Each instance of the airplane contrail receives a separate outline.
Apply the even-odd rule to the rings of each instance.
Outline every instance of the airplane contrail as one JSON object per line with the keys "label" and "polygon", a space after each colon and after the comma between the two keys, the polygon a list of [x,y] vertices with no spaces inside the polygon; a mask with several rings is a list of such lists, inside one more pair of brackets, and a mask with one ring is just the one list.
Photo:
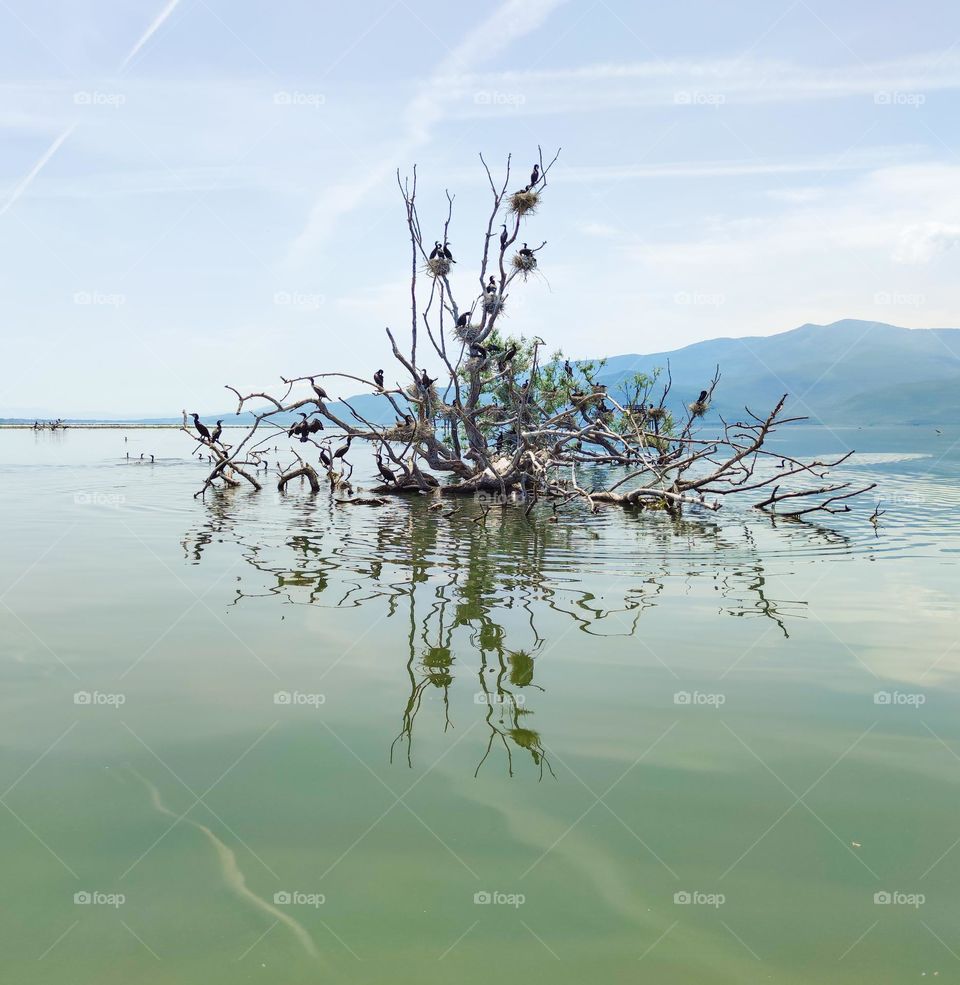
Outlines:
{"label": "airplane contrail", "polygon": [[66,128],[52,143],[36,162],[28,173],[14,189],[4,204],[0,208],[0,215],[5,214],[22,195],[37,175],[53,156],[75,128],[77,124],[75,123]]}
{"label": "airplane contrail", "polygon": [[125,69],[129,63],[170,16],[179,4],[180,0],[170,0],[152,22],[128,53],[121,64],[121,70]]}

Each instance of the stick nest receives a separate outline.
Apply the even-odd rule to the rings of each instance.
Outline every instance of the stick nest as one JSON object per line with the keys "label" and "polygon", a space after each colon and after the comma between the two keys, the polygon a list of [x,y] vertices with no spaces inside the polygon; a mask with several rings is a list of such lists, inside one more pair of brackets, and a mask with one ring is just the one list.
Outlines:
{"label": "stick nest", "polygon": [[426,261],[425,272],[431,276],[436,277],[445,277],[450,273],[451,267],[451,261],[443,257],[439,257],[430,258]]}
{"label": "stick nest", "polygon": [[464,326],[454,326],[454,335],[462,342],[468,345],[479,340],[481,331],[481,325],[468,324]]}
{"label": "stick nest", "polygon": [[701,417],[705,414],[709,407],[709,402],[705,400],[703,401],[695,401],[689,405],[689,410],[692,416],[696,418]]}
{"label": "stick nest", "polygon": [[513,193],[508,200],[508,205],[509,211],[517,215],[522,216],[534,213],[539,205],[540,200],[540,196],[538,192],[530,190],[523,190]]}
{"label": "stick nest", "polygon": [[483,303],[484,311],[489,315],[495,315],[499,313],[503,310],[505,304],[505,300],[500,294],[485,294]]}
{"label": "stick nest", "polygon": [[512,258],[511,262],[514,269],[519,272],[525,281],[533,271],[537,270],[537,258],[532,254],[526,254],[518,252]]}

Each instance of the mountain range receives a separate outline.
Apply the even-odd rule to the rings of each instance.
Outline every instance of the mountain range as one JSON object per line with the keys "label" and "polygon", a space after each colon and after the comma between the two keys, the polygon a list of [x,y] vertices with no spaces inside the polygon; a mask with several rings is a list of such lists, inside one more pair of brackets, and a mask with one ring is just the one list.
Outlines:
{"label": "mountain range", "polygon": [[[745,405],[758,414],[769,410],[784,393],[789,394],[789,414],[808,416],[812,421],[832,425],[920,424],[960,422],[960,328],[907,329],[884,323],[847,319],[827,325],[809,324],[776,335],[714,339],[656,353],[609,356],[597,377],[615,398],[634,373],[661,370],[663,380],[668,367],[673,383],[669,404],[679,408],[693,400],[708,385],[718,365],[722,376],[709,412],[729,418],[742,414]],[[366,419],[379,423],[393,422],[394,413],[385,399],[374,394],[364,394],[348,399]],[[244,423],[250,416],[227,412],[204,416],[227,424]],[[143,420],[135,423],[180,423],[179,414],[170,418]],[[332,404],[330,408],[350,418],[345,406]]]}

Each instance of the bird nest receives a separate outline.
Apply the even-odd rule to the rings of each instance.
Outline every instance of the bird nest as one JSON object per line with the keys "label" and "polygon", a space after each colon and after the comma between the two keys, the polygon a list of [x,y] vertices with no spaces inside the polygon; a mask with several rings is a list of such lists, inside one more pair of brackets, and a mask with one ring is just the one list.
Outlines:
{"label": "bird nest", "polygon": [[646,416],[652,420],[657,421],[663,420],[666,416],[666,409],[662,407],[651,407],[646,410]]}
{"label": "bird nest", "polygon": [[514,193],[508,198],[508,207],[510,212],[520,216],[531,214],[535,211],[540,201],[540,196],[538,192],[530,190],[522,190]]}
{"label": "bird nest", "polygon": [[425,270],[430,276],[437,277],[445,277],[450,273],[451,267],[451,261],[444,257],[437,257],[430,258],[426,261]]}
{"label": "bird nest", "polygon": [[689,405],[689,411],[694,418],[701,417],[705,414],[709,407],[709,402],[705,400],[703,401],[695,401]]}
{"label": "bird nest", "polygon": [[518,251],[513,257],[511,262],[514,269],[519,272],[524,280],[533,272],[537,269],[537,259],[532,253],[526,254]]}
{"label": "bird nest", "polygon": [[433,434],[433,425],[428,421],[419,421],[412,424],[401,424],[384,431],[382,437],[389,441],[408,442],[425,439]]}
{"label": "bird nest", "polygon": [[494,315],[499,314],[503,309],[505,304],[505,300],[500,294],[486,294],[483,303],[484,311],[489,315]]}
{"label": "bird nest", "polygon": [[455,336],[462,342],[468,345],[479,340],[481,332],[481,325],[468,324],[463,326],[455,325],[454,330]]}

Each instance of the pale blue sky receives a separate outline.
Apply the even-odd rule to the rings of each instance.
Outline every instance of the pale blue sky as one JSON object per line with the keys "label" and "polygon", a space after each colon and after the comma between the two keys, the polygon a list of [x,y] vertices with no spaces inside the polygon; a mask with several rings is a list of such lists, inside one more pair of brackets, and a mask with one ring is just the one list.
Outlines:
{"label": "pale blue sky", "polygon": [[477,152],[498,164],[512,150],[524,175],[541,146],[564,149],[529,239],[550,241],[541,255],[542,275],[512,296],[508,330],[540,335],[575,357],[668,349],[718,335],[770,334],[807,322],[859,316],[916,327],[958,325],[960,8],[949,2],[709,2],[636,3],[625,0],[513,0],[457,4],[418,0],[324,4],[295,0],[0,0],[0,328],[3,344],[0,415],[205,412],[230,408],[223,383],[259,389],[285,374],[341,368],[365,374],[389,363],[382,328],[406,326],[409,254],[393,172],[419,163],[421,212],[428,237],[443,219],[445,186],[458,195],[451,239],[458,261],[455,287],[473,293],[487,191]]}

